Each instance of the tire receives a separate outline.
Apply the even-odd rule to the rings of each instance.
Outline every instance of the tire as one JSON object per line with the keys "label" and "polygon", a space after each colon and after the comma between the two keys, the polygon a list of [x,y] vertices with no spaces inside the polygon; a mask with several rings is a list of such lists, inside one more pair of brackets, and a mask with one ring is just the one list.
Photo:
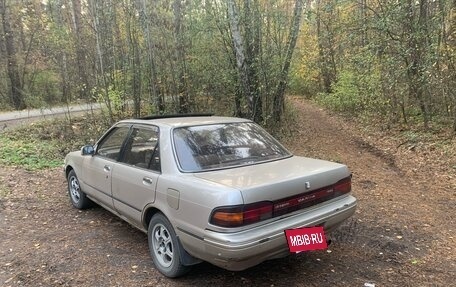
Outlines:
{"label": "tire", "polygon": [[85,209],[91,206],[91,202],[89,198],[87,198],[86,194],[81,190],[80,186],[79,181],[74,170],[71,170],[68,175],[67,179],[68,183],[68,191],[70,199],[71,202],[74,207],[78,209]]}
{"label": "tire", "polygon": [[187,266],[184,266],[181,261],[181,252],[177,237],[171,224],[167,218],[161,213],[157,213],[152,218],[149,224],[148,231],[148,240],[150,253],[155,266],[161,273],[167,277],[173,278],[181,276],[187,273],[191,267]]}

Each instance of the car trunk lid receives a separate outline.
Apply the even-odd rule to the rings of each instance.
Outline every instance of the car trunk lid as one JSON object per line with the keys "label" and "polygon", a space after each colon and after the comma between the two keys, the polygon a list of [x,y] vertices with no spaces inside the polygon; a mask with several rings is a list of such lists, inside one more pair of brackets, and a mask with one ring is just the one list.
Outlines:
{"label": "car trunk lid", "polygon": [[[258,164],[240,167],[207,172],[195,173],[196,177],[240,190],[242,194],[245,204],[247,204],[265,200],[274,202],[277,204],[289,204],[293,201],[302,202],[304,201],[309,202],[324,198],[330,199],[335,196],[327,196],[327,194],[332,192],[331,186],[343,179],[351,176],[348,168],[344,165],[336,163],[315,159],[294,156],[289,158]],[[305,195],[315,195],[306,198]],[[291,199],[286,201],[283,199]]]}

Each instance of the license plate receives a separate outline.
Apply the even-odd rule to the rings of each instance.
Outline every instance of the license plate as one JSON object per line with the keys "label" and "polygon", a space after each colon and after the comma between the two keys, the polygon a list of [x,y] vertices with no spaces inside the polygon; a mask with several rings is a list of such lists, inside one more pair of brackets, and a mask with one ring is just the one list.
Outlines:
{"label": "license plate", "polygon": [[304,251],[327,249],[327,243],[323,228],[321,225],[316,227],[312,227],[300,228],[296,229],[284,230],[290,252],[296,253]]}

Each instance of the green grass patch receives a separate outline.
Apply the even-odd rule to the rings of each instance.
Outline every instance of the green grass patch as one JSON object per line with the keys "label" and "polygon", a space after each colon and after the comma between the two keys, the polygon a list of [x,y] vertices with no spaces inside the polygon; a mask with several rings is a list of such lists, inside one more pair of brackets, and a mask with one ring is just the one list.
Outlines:
{"label": "green grass patch", "polygon": [[63,164],[63,158],[60,153],[56,153],[59,143],[55,141],[30,141],[18,139],[14,139],[7,137],[2,137],[0,140],[1,149],[0,150],[0,162],[5,165],[14,166],[19,166],[30,170],[34,170],[60,166]]}
{"label": "green grass patch", "polygon": [[100,124],[100,119],[96,118],[81,117],[70,121],[67,119],[53,119],[25,125],[11,130],[4,131],[0,137],[0,164],[11,166],[16,166],[24,168],[28,170],[37,170],[55,167],[62,166],[65,155],[71,151],[78,150],[85,144],[89,144],[94,143],[105,130],[107,128],[105,124]]}

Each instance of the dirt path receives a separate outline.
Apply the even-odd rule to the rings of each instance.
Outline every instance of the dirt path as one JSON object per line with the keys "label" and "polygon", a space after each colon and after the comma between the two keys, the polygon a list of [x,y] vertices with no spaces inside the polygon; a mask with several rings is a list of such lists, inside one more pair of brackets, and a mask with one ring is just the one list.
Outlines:
{"label": "dirt path", "polygon": [[404,165],[411,162],[406,159],[396,158],[393,154],[383,152],[380,148],[371,145],[353,134],[357,133],[340,119],[329,116],[318,108],[302,101],[295,101],[297,110],[300,111],[300,120],[303,124],[299,132],[302,140],[301,146],[297,147],[297,140],[290,143],[295,153],[303,155],[328,159],[345,163],[352,170],[354,178],[354,194],[359,200],[359,206],[356,217],[335,235],[337,243],[347,242],[357,245],[348,247],[351,251],[345,250],[341,252],[366,261],[360,271],[365,274],[375,272],[377,276],[374,281],[383,285],[412,286],[435,285],[448,286],[456,276],[456,251],[455,247],[456,221],[456,197],[455,190],[449,189],[450,183],[442,183],[431,174],[421,173],[411,174],[408,170],[416,167]]}
{"label": "dirt path", "polygon": [[77,211],[70,206],[66,191],[65,181],[60,168],[32,173],[19,169],[0,167],[0,286],[7,286],[363,286],[367,283],[372,283],[376,286],[450,286],[456,277],[455,222],[456,199],[454,191],[448,185],[424,174],[410,175],[406,166],[391,154],[384,153],[377,147],[367,144],[355,135],[355,130],[339,119],[332,117],[309,103],[294,100],[300,124],[295,136],[284,143],[296,154],[333,160],[347,164],[353,172],[353,187],[355,196],[359,199],[359,207],[355,216],[332,235],[333,243],[328,251],[313,252],[267,262],[243,272],[231,272],[206,264],[197,265],[188,276],[177,280],[166,279],[154,269],[148,253],[146,236],[99,207],[83,212]]}

